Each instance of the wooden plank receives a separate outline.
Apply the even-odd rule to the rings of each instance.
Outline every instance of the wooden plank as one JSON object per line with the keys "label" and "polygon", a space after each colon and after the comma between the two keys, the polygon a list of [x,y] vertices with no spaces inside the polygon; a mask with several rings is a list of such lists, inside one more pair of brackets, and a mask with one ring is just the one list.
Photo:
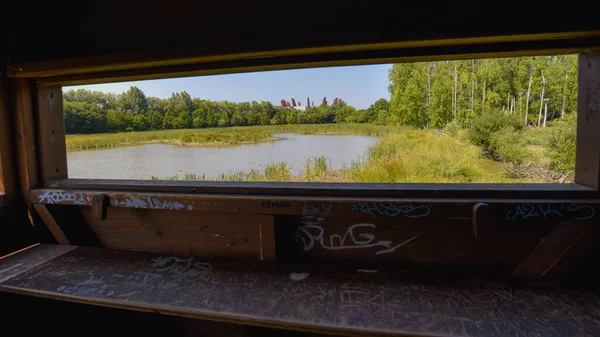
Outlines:
{"label": "wooden plank", "polygon": [[107,210],[109,202],[108,198],[103,194],[96,194],[92,199],[92,215],[95,219],[96,220],[101,220],[99,221],[106,219],[107,214]]}
{"label": "wooden plank", "polygon": [[13,82],[16,89],[14,104],[15,116],[15,130],[19,180],[21,188],[21,192],[27,204],[30,204],[30,190],[39,186],[38,164],[37,159],[35,129],[36,125],[33,108],[34,96],[35,98],[33,83],[29,80],[18,79]]}
{"label": "wooden plank", "polygon": [[91,207],[95,196],[104,195],[109,199],[111,208],[145,209],[202,212],[221,212],[289,215],[312,215],[325,213],[329,215],[344,215],[352,213],[359,217],[369,218],[373,216],[383,217],[390,216],[404,219],[427,218],[449,218],[472,219],[472,207],[477,203],[484,202],[490,204],[495,215],[508,220],[538,218],[550,215],[565,218],[576,218],[580,220],[596,217],[596,204],[600,203],[600,199],[564,199],[560,200],[548,199],[450,199],[416,198],[354,197],[247,195],[171,193],[148,193],[136,192],[40,189],[31,191],[31,199],[33,203],[53,205],[70,205]]}
{"label": "wooden plank", "polygon": [[365,274],[349,268],[262,263],[253,264],[200,258],[138,253],[81,247],[0,283],[0,290],[10,292],[90,304],[225,322],[313,332],[363,336],[479,336],[546,335],[591,336],[600,336],[600,298],[595,294],[521,284],[507,285],[499,282],[467,279],[460,277],[442,277],[438,274],[377,272]]}
{"label": "wooden plank", "polygon": [[15,154],[13,146],[13,131],[14,127],[11,116],[9,106],[9,91],[8,84],[5,77],[0,74],[0,194],[3,194],[8,202],[12,202],[17,194],[17,184],[16,165],[14,155]]}
{"label": "wooden plank", "polygon": [[51,260],[77,248],[76,246],[69,246],[63,245],[61,246],[51,245],[36,244],[13,253],[0,257],[0,283],[41,265]]}
{"label": "wooden plank", "polygon": [[100,221],[91,216],[91,209],[82,209],[81,213],[104,247],[137,251],[159,252],[172,254],[189,255],[204,255],[225,256],[256,260],[260,259],[260,233],[259,229],[260,217],[256,215],[244,215],[224,213],[182,213],[156,210],[110,209],[105,220]]}
{"label": "wooden plank", "polygon": [[[552,271],[556,265],[565,263],[563,260],[567,254],[583,241],[585,237],[590,235],[595,231],[596,224],[589,222],[566,222],[558,225],[542,239],[535,249],[525,258],[513,272],[513,275],[531,277],[543,277],[550,273],[555,276],[566,276],[569,270],[563,268],[560,275]],[[573,259],[569,259],[569,267],[574,270],[578,265],[578,261]],[[580,255],[581,258],[585,257]]]}
{"label": "wooden plank", "polygon": [[398,225],[398,218],[372,218],[369,222],[358,220],[353,216],[333,216],[277,217],[276,226],[277,261],[299,260],[304,261],[337,261],[341,263],[361,263],[372,267],[402,264],[410,264],[463,267],[467,269],[491,270],[508,273],[530,252],[552,226],[527,225],[523,223],[506,224],[491,236],[481,236],[477,238],[472,234],[472,224],[470,219],[425,220],[405,221]]}
{"label": "wooden plank", "polygon": [[67,158],[65,133],[63,115],[62,88],[59,86],[47,86],[39,84],[37,87],[37,112],[39,155],[42,182],[50,180],[63,179],[67,179]]}
{"label": "wooden plank", "polygon": [[468,45],[498,43],[511,43],[527,41],[540,41],[587,38],[600,35],[598,31],[576,31],[572,32],[557,32],[541,34],[510,35],[487,37],[474,37],[459,39],[442,39],[424,40],[420,39],[407,41],[380,43],[312,47],[307,48],[275,49],[264,51],[230,54],[220,53],[206,56],[206,49],[157,50],[152,53],[146,52],[132,52],[101,56],[94,56],[84,59],[61,59],[31,64],[14,64],[10,76],[31,78],[50,77],[112,71],[117,71],[203,63],[212,63],[245,59],[252,60],[263,58],[332,54],[413,48],[422,47],[441,46],[445,47],[461,45]]}
{"label": "wooden plank", "polygon": [[63,245],[70,245],[70,242],[59,225],[58,224],[48,210],[45,205],[39,204],[34,204],[33,206],[36,211],[40,217],[46,225],[46,226],[52,234],[58,244]]}
{"label": "wooden plank", "polygon": [[321,183],[317,184],[295,183],[237,182],[211,182],[169,181],[90,179],[69,179],[49,182],[45,183],[46,188],[65,190],[73,189],[86,190],[127,191],[132,192],[210,194],[222,194],[296,196],[369,198],[456,199],[509,199],[536,199],[600,199],[600,193],[595,189],[575,184],[454,184],[412,183],[408,184],[398,183],[381,184],[369,183]]}
{"label": "wooden plank", "polygon": [[596,189],[600,189],[600,133],[597,132],[600,128],[600,53],[588,53],[579,55],[578,94],[577,140],[575,174],[575,183],[591,187]]}
{"label": "wooden plank", "polygon": [[[38,79],[46,85],[54,85],[69,86],[127,81],[147,80],[228,74],[267,71],[339,66],[350,66],[380,64],[425,62],[453,60],[465,60],[489,58],[535,56],[574,54],[600,44],[600,39],[596,38],[560,41],[555,40],[542,43],[544,47],[528,42],[517,42],[479,46],[469,45],[450,47],[433,47],[411,48],[396,50],[383,50],[350,52],[342,54],[308,55],[284,57],[269,57],[222,62],[191,64],[106,72],[60,76]],[[470,52],[475,49],[482,50],[476,53]]]}
{"label": "wooden plank", "polygon": [[260,243],[261,247],[260,254],[260,260],[276,260],[276,251],[275,247],[276,243],[275,238],[274,215],[262,214],[260,216]]}

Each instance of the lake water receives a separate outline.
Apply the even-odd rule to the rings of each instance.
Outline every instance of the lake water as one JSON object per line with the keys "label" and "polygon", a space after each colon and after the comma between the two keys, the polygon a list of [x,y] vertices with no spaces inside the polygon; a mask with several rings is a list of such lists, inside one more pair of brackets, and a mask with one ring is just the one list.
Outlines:
{"label": "lake water", "polygon": [[224,173],[263,169],[266,165],[284,161],[291,165],[293,174],[301,174],[307,159],[325,155],[328,159],[328,163],[332,169],[340,169],[349,166],[365,156],[369,147],[377,143],[377,137],[337,135],[302,135],[285,133],[274,135],[285,139],[267,143],[225,147],[190,147],[162,144],[150,144],[111,149],[87,151],[74,151],[68,153],[68,178],[138,179],[149,179],[153,176],[163,178],[175,175],[183,176],[187,173],[204,174],[213,179]]}

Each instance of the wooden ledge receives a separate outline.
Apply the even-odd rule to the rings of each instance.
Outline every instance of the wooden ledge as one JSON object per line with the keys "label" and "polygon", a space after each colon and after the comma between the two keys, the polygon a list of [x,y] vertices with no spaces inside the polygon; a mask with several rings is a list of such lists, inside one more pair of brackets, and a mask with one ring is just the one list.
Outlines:
{"label": "wooden ledge", "polygon": [[268,263],[248,263],[205,260],[201,258],[187,258],[95,248],[78,248],[71,246],[39,245],[0,260],[0,291],[11,292],[68,301],[226,322],[325,333],[352,335],[496,336],[533,335],[600,336],[600,299],[597,295],[520,285],[513,286],[485,281],[420,282],[408,281],[409,275],[383,273],[366,269],[342,272]]}

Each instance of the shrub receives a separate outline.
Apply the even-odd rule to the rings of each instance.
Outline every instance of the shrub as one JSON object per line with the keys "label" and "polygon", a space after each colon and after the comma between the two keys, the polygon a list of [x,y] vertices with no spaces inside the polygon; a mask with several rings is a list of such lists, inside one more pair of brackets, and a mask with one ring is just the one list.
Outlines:
{"label": "shrub", "polygon": [[517,118],[507,115],[500,111],[493,111],[482,115],[473,120],[473,124],[468,134],[469,139],[471,143],[480,147],[486,151],[492,153],[491,142],[492,134],[506,127],[510,127],[515,131],[520,131],[523,127]]}
{"label": "shrub", "polygon": [[456,138],[460,129],[459,125],[454,121],[453,121],[449,123],[444,127],[444,133],[451,137]]}
{"label": "shrub", "polygon": [[574,171],[575,167],[576,141],[576,114],[571,114],[564,117],[564,122],[556,126],[549,142],[550,149],[549,156],[551,160],[550,164],[550,168],[563,173],[567,173],[570,171]]}
{"label": "shrub", "polygon": [[511,162],[519,164],[532,157],[533,154],[527,149],[520,132],[515,131],[512,127],[503,127],[499,131],[491,133],[490,140],[490,146],[489,150],[491,154],[505,162]]}

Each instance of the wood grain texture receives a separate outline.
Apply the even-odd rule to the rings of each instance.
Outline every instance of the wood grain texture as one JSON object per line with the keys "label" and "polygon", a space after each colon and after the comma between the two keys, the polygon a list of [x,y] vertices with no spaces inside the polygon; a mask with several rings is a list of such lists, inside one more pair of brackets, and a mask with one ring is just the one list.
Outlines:
{"label": "wood grain texture", "polygon": [[63,109],[62,88],[59,86],[48,86],[37,84],[37,116],[40,170],[41,178],[42,182],[52,180],[67,178],[67,158],[65,133],[63,115]]}
{"label": "wood grain texture", "polygon": [[35,130],[36,124],[33,108],[35,87],[31,80],[18,79],[13,81],[16,92],[14,101],[16,149],[18,166],[19,180],[22,194],[27,204],[30,204],[30,190],[37,187],[40,183],[39,178],[38,164],[36,146],[36,134]]}
{"label": "wood grain texture", "polygon": [[260,216],[260,231],[261,253],[261,260],[276,260],[276,252],[275,229],[274,224],[275,220],[274,215],[262,214]]}
{"label": "wood grain texture", "polygon": [[578,92],[577,144],[575,172],[575,182],[579,184],[591,187],[596,189],[600,188],[600,134],[598,131],[600,128],[600,53],[587,53],[579,55]]}
{"label": "wood grain texture", "polygon": [[[586,236],[592,235],[595,229],[596,224],[588,222],[568,222],[559,224],[550,231],[540,242],[536,247],[519,265],[513,272],[513,275],[531,277],[543,277],[550,273],[554,276],[567,276],[569,269],[564,268],[566,257],[569,253],[584,241]],[[567,261],[571,270],[576,268],[579,264],[578,259],[572,258]],[[559,264],[564,264],[560,274],[552,271]],[[594,234],[594,239],[598,239]],[[579,255],[579,260],[583,256]]]}
{"label": "wood grain texture", "polygon": [[504,284],[499,282],[456,278],[424,277],[415,278],[403,273],[384,273],[364,274],[351,269],[263,263],[253,264],[164,255],[137,253],[82,247],[60,256],[0,283],[0,290],[76,302],[226,322],[323,333],[368,336],[402,336],[411,335],[434,336],[528,336],[532,335],[595,336],[600,335],[600,298],[593,294],[522,284]]}
{"label": "wood grain texture", "polygon": [[63,245],[59,246],[55,245],[37,245],[28,247],[12,254],[0,257],[0,282],[3,282],[22,273],[32,269],[54,258],[62,255],[77,248],[76,246],[69,246]]}
{"label": "wood grain texture", "polygon": [[494,235],[475,237],[472,232],[472,224],[470,219],[425,220],[419,219],[402,220],[393,217],[364,219],[352,216],[306,217],[277,217],[276,226],[277,261],[335,261],[343,263],[361,262],[376,266],[385,266],[402,264],[448,266],[485,269],[508,273],[518,265],[537,244],[551,227],[537,224],[527,224],[526,222],[504,223]]}
{"label": "wood grain texture", "polygon": [[91,210],[87,208],[80,211],[104,247],[110,248],[186,255],[219,256],[237,257],[245,259],[256,260],[260,259],[260,234],[259,227],[260,219],[258,215],[241,215],[222,213],[186,213],[154,210],[109,209],[105,220],[99,221],[91,216]]}
{"label": "wood grain texture", "polygon": [[61,245],[70,245],[71,243],[65,235],[63,231],[45,205],[38,204],[34,204],[33,206],[35,210],[45,224],[48,229],[52,234],[57,243]]}

